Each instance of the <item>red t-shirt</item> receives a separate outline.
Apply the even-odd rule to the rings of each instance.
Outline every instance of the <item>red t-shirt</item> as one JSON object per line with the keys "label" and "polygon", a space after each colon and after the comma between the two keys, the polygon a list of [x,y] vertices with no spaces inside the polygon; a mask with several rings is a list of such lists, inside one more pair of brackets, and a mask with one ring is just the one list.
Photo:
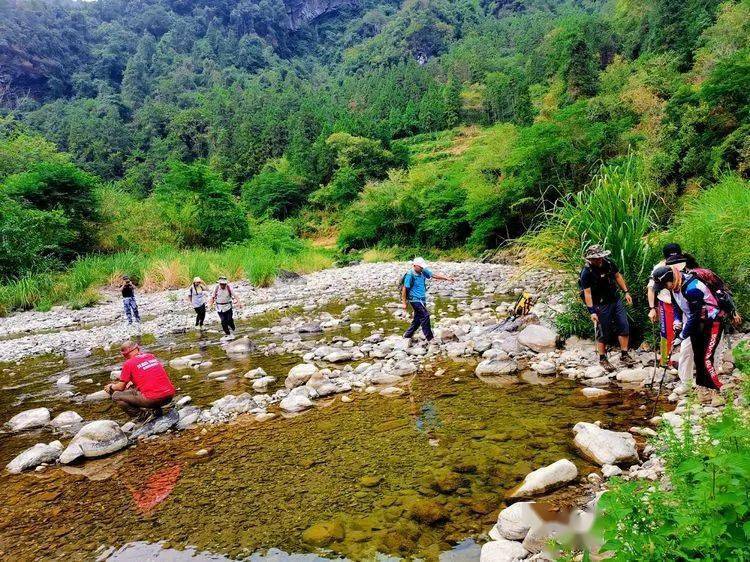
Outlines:
{"label": "red t-shirt", "polygon": [[132,381],[140,393],[147,399],[160,399],[169,396],[174,396],[175,389],[166,371],[161,363],[151,353],[142,353],[125,361],[122,370],[120,380],[126,383]]}

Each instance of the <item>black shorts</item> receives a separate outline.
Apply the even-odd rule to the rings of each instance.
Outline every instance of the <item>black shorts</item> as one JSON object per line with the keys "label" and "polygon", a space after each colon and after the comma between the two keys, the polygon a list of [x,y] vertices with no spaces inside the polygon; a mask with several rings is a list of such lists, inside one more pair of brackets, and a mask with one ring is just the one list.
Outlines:
{"label": "black shorts", "polygon": [[613,303],[595,305],[595,307],[599,322],[597,330],[597,341],[604,343],[611,341],[616,336],[629,336],[629,325],[623,300],[619,299]]}

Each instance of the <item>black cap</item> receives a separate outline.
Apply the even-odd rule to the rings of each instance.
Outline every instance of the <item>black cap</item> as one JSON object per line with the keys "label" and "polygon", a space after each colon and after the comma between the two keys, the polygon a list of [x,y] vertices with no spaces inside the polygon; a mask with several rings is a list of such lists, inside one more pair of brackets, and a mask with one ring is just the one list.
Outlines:
{"label": "black cap", "polygon": [[670,256],[677,255],[682,255],[682,250],[680,245],[676,243],[669,243],[664,246],[662,252],[663,250],[663,257],[667,260]]}
{"label": "black cap", "polygon": [[664,288],[668,282],[674,282],[674,272],[671,267],[665,266],[660,266],[654,270],[651,276],[655,283],[657,289],[660,290]]}
{"label": "black cap", "polygon": [[673,254],[668,257],[665,261],[666,265],[669,266],[674,265],[681,264],[685,263],[687,258],[681,253],[676,253],[678,254]]}

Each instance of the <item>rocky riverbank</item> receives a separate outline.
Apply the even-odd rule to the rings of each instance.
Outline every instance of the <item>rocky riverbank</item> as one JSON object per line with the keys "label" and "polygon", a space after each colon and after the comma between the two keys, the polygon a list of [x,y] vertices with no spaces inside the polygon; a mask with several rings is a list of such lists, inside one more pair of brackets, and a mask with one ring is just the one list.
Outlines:
{"label": "rocky riverbank", "polygon": [[[642,388],[653,381],[653,352],[636,352],[636,365],[607,374],[597,365],[592,343],[575,339],[560,343],[550,319],[563,308],[559,291],[549,280],[563,280],[549,272],[522,272],[510,266],[472,263],[440,263],[434,268],[458,279],[455,283],[432,283],[432,296],[450,301],[435,327],[436,340],[429,344],[419,335],[411,342],[372,321],[357,323],[351,319],[363,302],[379,297],[374,316],[407,321],[397,302],[397,281],[406,264],[367,264],[321,272],[298,279],[287,279],[266,290],[239,283],[236,291],[243,305],[238,311],[239,333],[243,332],[242,322],[265,312],[294,308],[294,312],[222,345],[227,357],[258,353],[268,356],[297,356],[300,362],[288,371],[280,388],[277,380],[258,367],[243,373],[230,368],[212,371],[210,363],[195,351],[169,360],[171,372],[185,379],[202,372],[208,382],[241,377],[251,381],[253,392],[226,395],[207,406],[193,405],[190,397],[182,394],[169,414],[141,427],[107,420],[84,420],[74,410],[53,414],[45,407],[24,411],[7,421],[10,432],[50,428],[58,438],[20,453],[7,467],[12,473],[103,456],[162,433],[230,421],[241,415],[253,415],[258,422],[299,414],[338,394],[345,403],[353,393],[378,393],[387,398],[409,394],[411,378],[425,371],[439,376],[442,360],[473,361],[477,378],[497,387],[518,382],[519,376],[536,379],[563,377],[580,382],[582,398],[593,401],[605,399],[614,385]],[[10,360],[41,353],[83,354],[113,345],[129,335],[117,302],[109,302],[85,311],[55,310],[49,313],[26,313],[0,320],[0,331],[7,339],[0,342],[0,357]],[[674,391],[674,373],[668,373],[665,385],[670,401],[678,403],[676,410],[647,421],[628,432],[610,431],[597,419],[581,419],[568,437],[581,457],[600,465],[602,474],[587,477],[593,494],[604,478],[623,473],[630,477],[660,478],[660,462],[642,442],[662,419],[679,427],[686,413],[685,399]],[[593,519],[594,501],[554,525],[538,514],[544,504],[516,503],[502,511],[481,556],[487,562],[528,558],[542,560],[550,555],[543,550],[549,538],[570,529],[584,534]],[[192,315],[181,290],[143,296],[140,300],[142,314],[151,316],[141,330],[159,337],[185,328]],[[509,497],[516,499],[538,497],[579,478],[576,467],[567,458],[534,469]],[[516,295],[525,289],[540,298],[528,316],[506,321]],[[736,381],[730,354],[725,352],[723,366],[729,386]],[[690,415],[713,415],[721,408],[720,400]],[[334,314],[325,308],[333,300],[344,305]],[[107,399],[96,392],[83,400]]]}

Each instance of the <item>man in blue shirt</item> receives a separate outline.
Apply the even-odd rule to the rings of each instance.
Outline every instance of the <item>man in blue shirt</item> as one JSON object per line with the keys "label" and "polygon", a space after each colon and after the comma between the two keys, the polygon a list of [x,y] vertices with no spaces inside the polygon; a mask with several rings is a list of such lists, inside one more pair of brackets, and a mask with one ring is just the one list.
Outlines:
{"label": "man in blue shirt", "polygon": [[408,330],[404,333],[404,337],[410,339],[420,326],[428,342],[434,338],[431,328],[430,314],[426,306],[426,297],[427,293],[426,280],[431,278],[437,280],[453,281],[453,279],[433,272],[428,268],[425,260],[421,257],[416,257],[412,262],[412,269],[404,277],[402,291],[402,309],[407,310],[407,303],[411,305],[414,313],[412,322]]}

